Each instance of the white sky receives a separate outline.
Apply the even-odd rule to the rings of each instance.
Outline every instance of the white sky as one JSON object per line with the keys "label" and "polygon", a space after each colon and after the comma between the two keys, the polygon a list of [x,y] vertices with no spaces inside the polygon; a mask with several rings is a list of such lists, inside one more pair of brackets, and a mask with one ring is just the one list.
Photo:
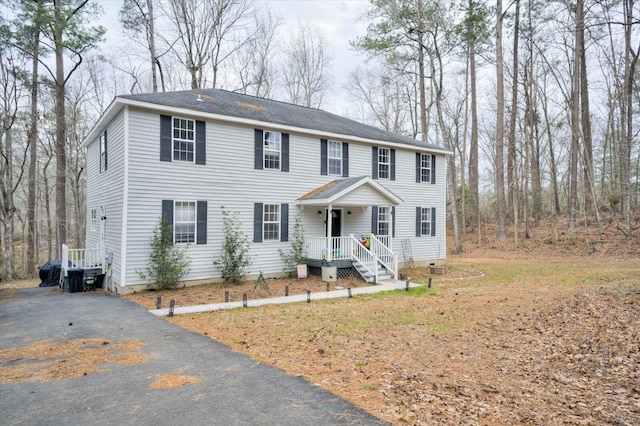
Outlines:
{"label": "white sky", "polygon": [[[351,49],[349,42],[365,34],[367,25],[361,18],[369,6],[369,0],[254,0],[268,4],[272,11],[280,15],[286,24],[294,25],[298,22],[308,22],[319,28],[326,38],[328,50],[332,57],[331,72],[332,85],[330,91],[324,98],[322,109],[329,110],[342,115],[348,107],[348,102],[342,94],[345,82],[348,75],[365,57]],[[127,39],[122,37],[118,17],[122,0],[99,0],[105,13],[100,23],[108,29],[107,37],[109,45],[126,45]]]}

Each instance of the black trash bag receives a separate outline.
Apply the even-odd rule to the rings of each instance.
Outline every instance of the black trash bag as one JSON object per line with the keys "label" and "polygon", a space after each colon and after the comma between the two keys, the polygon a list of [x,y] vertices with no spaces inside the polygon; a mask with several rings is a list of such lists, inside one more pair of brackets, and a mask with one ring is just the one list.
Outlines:
{"label": "black trash bag", "polygon": [[58,286],[59,285],[61,270],[61,260],[50,260],[38,268],[39,270],[39,277],[41,280],[40,287]]}

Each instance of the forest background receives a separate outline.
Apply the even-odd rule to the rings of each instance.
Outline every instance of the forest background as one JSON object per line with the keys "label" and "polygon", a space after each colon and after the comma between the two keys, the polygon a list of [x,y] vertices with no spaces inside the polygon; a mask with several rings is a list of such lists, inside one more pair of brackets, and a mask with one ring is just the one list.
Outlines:
{"label": "forest background", "polygon": [[[220,88],[327,110],[401,134],[449,148],[454,154],[448,158],[448,220],[455,240],[451,251],[464,251],[462,235],[479,231],[481,223],[493,223],[497,240],[505,240],[509,232],[515,240],[528,238],[542,219],[565,215],[568,231],[592,222],[602,229],[603,217],[620,219],[619,232],[630,238],[635,232],[633,216],[640,202],[640,74],[638,70],[640,5],[633,0],[546,0],[480,1],[375,0],[357,3],[360,13],[352,19],[364,31],[348,41],[356,61],[340,83],[332,71],[332,36],[315,20],[288,22],[266,1],[234,0],[132,0],[100,2],[89,0],[2,0],[0,23],[0,247],[0,276],[7,280],[33,276],[39,263],[59,256],[61,243],[83,248],[86,228],[84,137],[117,94],[212,88]],[[118,8],[118,29],[103,27],[105,6]],[[345,102],[331,102],[330,94],[340,93]],[[346,2],[328,1],[326,7],[341,7]]]}

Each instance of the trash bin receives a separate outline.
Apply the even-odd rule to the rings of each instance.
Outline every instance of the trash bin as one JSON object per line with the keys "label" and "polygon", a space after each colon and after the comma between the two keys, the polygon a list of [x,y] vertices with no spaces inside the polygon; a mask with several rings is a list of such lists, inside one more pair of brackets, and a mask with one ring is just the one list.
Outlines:
{"label": "trash bin", "polygon": [[69,291],[70,293],[77,292],[83,292],[83,276],[84,272],[83,269],[68,269]]}

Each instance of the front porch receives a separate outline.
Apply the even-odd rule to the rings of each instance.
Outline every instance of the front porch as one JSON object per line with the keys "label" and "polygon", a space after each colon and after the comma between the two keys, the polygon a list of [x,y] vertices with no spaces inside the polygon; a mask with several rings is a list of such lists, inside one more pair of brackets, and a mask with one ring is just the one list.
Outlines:
{"label": "front porch", "polygon": [[378,182],[367,176],[362,176],[331,181],[300,197],[296,202],[305,213],[313,230],[311,235],[305,237],[305,247],[308,266],[315,268],[322,268],[323,273],[332,268],[325,278],[336,277],[339,269],[354,268],[360,276],[368,282],[378,283],[381,279],[398,278],[398,258],[392,248],[392,238],[395,228],[395,206],[402,204],[402,200]]}
{"label": "front porch", "polygon": [[372,283],[378,283],[382,280],[389,279],[398,279],[398,256],[392,249],[392,237],[371,234],[357,238],[352,234],[347,237],[323,237],[305,236],[305,246],[308,266],[314,268],[335,268],[335,274],[333,278],[339,278],[341,269],[353,268],[366,281]]}

